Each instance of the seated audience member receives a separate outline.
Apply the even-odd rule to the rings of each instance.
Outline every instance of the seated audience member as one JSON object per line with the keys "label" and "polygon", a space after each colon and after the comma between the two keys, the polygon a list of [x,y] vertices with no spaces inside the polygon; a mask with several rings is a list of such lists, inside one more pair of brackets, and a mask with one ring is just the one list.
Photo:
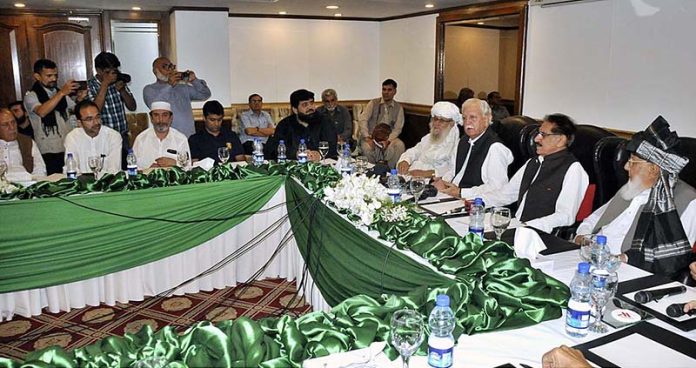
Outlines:
{"label": "seated audience member", "polygon": [[646,130],[635,134],[626,147],[631,155],[624,168],[628,173],[629,180],[612,199],[586,218],[576,231],[578,235],[601,233],[607,237],[607,243],[613,254],[625,253],[628,263],[653,273],[674,276],[685,269],[693,257],[692,246],[696,240],[696,190],[678,178],[678,174],[689,160],[676,154],[673,147],[679,142],[676,132],[671,132],[668,124],[662,117],[658,117]]}
{"label": "seated audience member", "polygon": [[442,180],[436,180],[433,185],[439,190],[452,196],[464,198],[472,198],[485,192],[493,192],[502,187],[508,182],[507,167],[514,160],[511,152],[502,142],[494,131],[490,128],[491,118],[491,110],[486,101],[472,98],[464,102],[462,106],[464,131],[465,135],[458,141],[458,145],[451,158],[450,170],[442,175]]}
{"label": "seated audience member", "polygon": [[459,132],[455,126],[462,123],[462,117],[457,106],[449,102],[436,102],[431,110],[430,133],[423,137],[419,143],[414,147],[405,151],[401,156],[397,168],[399,173],[417,176],[435,176],[440,177],[453,170],[453,163],[452,158],[456,151],[459,138]]}
{"label": "seated audience member", "polygon": [[542,368],[590,368],[592,367],[586,359],[580,350],[568,347],[568,346],[563,345],[546,352],[542,357]]}
{"label": "seated audience member", "polygon": [[254,139],[258,139],[265,144],[270,136],[274,133],[275,126],[269,113],[262,110],[263,106],[263,100],[261,96],[257,94],[251,94],[248,99],[250,109],[242,113],[240,119],[241,124],[240,131],[241,140],[243,143],[244,154],[252,155],[254,147],[253,148]]}
{"label": "seated audience member", "polygon": [[128,130],[128,126],[126,118],[126,108],[130,111],[135,111],[137,106],[134,98],[126,83],[119,75],[122,75],[119,70],[121,64],[118,58],[115,54],[107,52],[101,52],[95,57],[94,64],[95,62],[96,75],[88,81],[87,85],[90,100],[94,102],[99,109],[101,120],[101,124],[116,131],[121,135],[123,144],[121,154],[124,159],[127,152],[129,140]]}
{"label": "seated audience member", "polygon": [[360,136],[360,143],[361,153],[369,159],[376,156],[371,151],[376,149],[375,141],[373,135],[373,130],[377,124],[383,123],[389,125],[392,131],[388,139],[384,148],[385,154],[385,159],[388,163],[390,168],[395,168],[398,160],[405,149],[404,143],[398,138],[403,128],[404,122],[404,113],[403,106],[393,99],[397,92],[397,83],[391,79],[387,79],[382,84],[382,97],[375,99],[369,101],[359,118]]}
{"label": "seated audience member", "polygon": [[138,162],[138,166],[142,168],[157,167],[169,167],[177,165],[177,153],[182,151],[187,153],[190,159],[190,152],[187,137],[172,127],[173,115],[171,106],[168,102],[156,101],[151,103],[150,118],[153,126],[145,130],[138,135],[135,140],[133,150]]}
{"label": "seated audience member", "polygon": [[143,90],[143,98],[147,106],[152,110],[152,103],[157,101],[170,103],[174,119],[171,126],[187,137],[195,133],[195,129],[191,102],[207,100],[211,96],[211,92],[204,80],[198,79],[196,75],[193,71],[189,70],[182,72],[176,70],[176,66],[167,57],[159,57],[153,61],[152,67],[153,73],[156,77],[156,82],[145,86]]}
{"label": "seated audience member", "polygon": [[78,165],[78,173],[90,173],[89,157],[98,156],[102,157],[103,161],[103,165],[102,172],[114,174],[120,171],[121,167],[121,159],[122,141],[121,134],[114,130],[101,124],[101,116],[97,105],[93,102],[87,100],[78,104],[75,109],[76,116],[80,127],[74,129],[66,136],[65,143],[65,153],[71,152]]}
{"label": "seated audience member", "polygon": [[23,134],[33,139],[34,135],[33,129],[28,118],[27,119],[27,114],[22,101],[16,101],[9,104],[8,108],[14,116],[17,124],[18,133]]}
{"label": "seated audience member", "polygon": [[352,137],[353,125],[349,110],[344,106],[338,104],[337,95],[336,91],[333,89],[325,89],[321,95],[323,105],[317,109],[318,112],[327,115],[334,124],[337,136],[339,142],[350,142]]}
{"label": "seated audience member", "polygon": [[13,113],[8,109],[2,108],[0,111],[0,160],[4,161],[7,165],[6,178],[10,181],[28,181],[35,177],[39,177],[46,176],[46,168],[38,147],[29,136],[18,133],[17,125]]}
{"label": "seated audience member", "polygon": [[[61,173],[64,165],[64,138],[73,127],[69,116],[76,104],[70,96],[76,93],[80,85],[72,80],[67,81],[59,90],[57,86],[58,72],[55,62],[45,59],[40,59],[35,62],[33,69],[35,82],[30,90],[25,94],[24,105],[29,117],[34,133],[34,139],[45,162],[48,176],[54,173]],[[86,91],[77,92],[77,100],[80,101],[86,97]]]}
{"label": "seated audience member", "polygon": [[469,88],[464,88],[460,89],[457,99],[457,107],[461,110],[462,107],[464,102],[471,98],[474,98],[475,93],[474,92],[474,91]]}
{"label": "seated audience member", "polygon": [[545,117],[535,138],[537,157],[529,159],[514,175],[508,183],[497,190],[487,191],[481,195],[487,206],[502,206],[517,202],[518,208],[515,217],[527,225],[550,233],[555,227],[573,225],[578,211],[589,183],[588,175],[573,154],[569,152],[568,147],[573,142],[576,129],[575,125],[570,118],[562,114],[553,114]]}
{"label": "seated audience member", "polygon": [[506,107],[502,105],[501,101],[502,99],[500,93],[495,91],[489,93],[487,97],[487,101],[491,108],[492,114],[492,121],[499,122],[505,118],[510,116],[508,111]]}
{"label": "seated audience member", "polygon": [[312,161],[319,161],[321,157],[318,151],[319,141],[326,141],[329,145],[329,151],[326,158],[336,158],[337,136],[332,122],[324,115],[316,111],[313,92],[303,89],[293,91],[290,97],[290,102],[293,113],[279,122],[274,133],[269,139],[264,148],[265,157],[269,159],[277,159],[277,147],[280,140],[284,140],[287,150],[287,159],[296,159],[300,139],[304,139],[308,150],[308,159]]}
{"label": "seated audience member", "polygon": [[228,147],[230,161],[244,161],[245,159],[243,148],[238,136],[229,129],[223,129],[222,124],[224,117],[224,109],[221,103],[215,100],[204,103],[203,110],[205,129],[189,137],[189,144],[192,162],[196,162],[205,158],[210,158],[219,163],[218,149]]}
{"label": "seated audience member", "polygon": [[364,155],[368,161],[377,165],[382,165],[382,168],[377,170],[389,171],[389,165],[387,159],[386,160],[387,154],[388,140],[392,130],[390,126],[381,122],[372,130],[372,139],[373,139],[375,148]]}

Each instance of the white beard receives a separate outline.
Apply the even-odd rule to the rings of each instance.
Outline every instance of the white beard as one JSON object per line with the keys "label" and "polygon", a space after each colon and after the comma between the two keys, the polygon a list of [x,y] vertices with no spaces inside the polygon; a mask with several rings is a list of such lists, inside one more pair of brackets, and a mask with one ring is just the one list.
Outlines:
{"label": "white beard", "polygon": [[436,145],[442,143],[446,138],[449,133],[450,129],[453,127],[449,127],[442,130],[438,133],[435,133],[433,129],[431,127],[430,136],[430,141],[432,145]]}
{"label": "white beard", "polygon": [[633,177],[635,178],[630,179],[626,184],[619,189],[618,193],[625,201],[630,201],[645,190],[646,188],[643,186],[638,177]]}
{"label": "white beard", "polygon": [[156,70],[155,73],[157,79],[161,81],[166,82],[169,80],[168,76],[165,75]]}

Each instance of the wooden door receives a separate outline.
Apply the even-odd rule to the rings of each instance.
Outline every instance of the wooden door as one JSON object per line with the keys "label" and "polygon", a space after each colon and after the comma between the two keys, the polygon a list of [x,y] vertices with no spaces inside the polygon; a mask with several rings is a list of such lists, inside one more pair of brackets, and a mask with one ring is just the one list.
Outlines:
{"label": "wooden door", "polygon": [[0,74],[2,83],[0,83],[0,106],[5,106],[9,103],[22,98],[23,93],[22,78],[21,76],[27,72],[23,69],[24,63],[20,62],[28,57],[28,49],[26,46],[26,28],[23,23],[9,17],[2,16],[0,20]]}

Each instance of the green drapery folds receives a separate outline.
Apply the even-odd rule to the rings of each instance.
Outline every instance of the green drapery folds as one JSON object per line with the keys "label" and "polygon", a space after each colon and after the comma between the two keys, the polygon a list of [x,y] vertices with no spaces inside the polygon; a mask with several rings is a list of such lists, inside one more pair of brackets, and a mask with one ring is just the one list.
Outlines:
{"label": "green drapery folds", "polygon": [[[461,238],[443,221],[429,219],[411,211],[408,221],[390,223],[378,218],[371,228],[399,248],[410,250],[427,260],[433,268],[420,263],[369,236],[317,200],[323,188],[340,178],[333,169],[314,165],[291,165],[240,168],[216,175],[223,179],[249,178],[251,189],[270,176],[285,175],[299,179],[305,188],[293,180],[285,180],[288,209],[298,207],[299,211],[289,211],[293,232],[308,269],[325,299],[334,307],[330,313],[315,312],[296,318],[286,316],[255,321],[244,318],[219,323],[199,322],[180,336],[169,326],[154,332],[146,326],[138,333],[104,339],[92,345],[67,352],[55,346],[29,354],[23,363],[0,358],[0,367],[34,367],[47,366],[78,367],[127,366],[138,360],[154,356],[163,357],[171,367],[300,367],[303,360],[337,352],[366,347],[373,341],[388,341],[390,316],[394,311],[406,307],[417,309],[424,316],[428,315],[438,294],[448,293],[457,319],[455,335],[522,327],[559,317],[569,294],[566,286],[530,266],[527,260],[515,258],[511,247],[503,242],[484,242],[471,235]],[[148,183],[165,186],[178,181],[161,173],[147,177]],[[398,354],[388,345],[385,352],[392,358]],[[202,174],[202,179],[188,182],[206,182],[211,176]],[[427,346],[424,341],[418,353],[424,354]],[[196,186],[181,186],[170,190]]]}

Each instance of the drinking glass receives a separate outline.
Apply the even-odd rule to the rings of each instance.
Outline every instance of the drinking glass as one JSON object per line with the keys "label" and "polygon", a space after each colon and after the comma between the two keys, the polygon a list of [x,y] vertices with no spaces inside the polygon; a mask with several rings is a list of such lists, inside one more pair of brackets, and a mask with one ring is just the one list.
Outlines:
{"label": "drinking glass", "polygon": [[419,198],[423,192],[427,183],[427,182],[426,178],[422,177],[418,177],[414,176],[415,177],[412,177],[409,185],[410,189],[411,192],[414,197],[415,204],[418,205]]}
{"label": "drinking glass", "polygon": [[357,173],[363,175],[361,174],[365,174],[367,167],[368,161],[366,157],[364,156],[358,156],[356,159],[355,164]]}
{"label": "drinking glass", "polygon": [[500,242],[502,233],[506,230],[510,223],[511,219],[511,214],[509,209],[504,207],[494,207],[491,217],[491,224],[494,229],[496,235],[496,239]]}
{"label": "drinking glass", "polygon": [[606,261],[605,264],[605,270],[610,273],[615,273],[619,268],[621,264],[621,262],[620,255],[616,254],[613,254],[608,256]]}
{"label": "drinking glass", "polygon": [[328,153],[329,149],[329,143],[326,141],[320,141],[318,147],[321,158],[321,161],[323,161]]}
{"label": "drinking glass", "polygon": [[227,147],[222,147],[218,148],[218,156],[221,165],[226,163],[228,161],[230,154],[229,149],[228,151]]}
{"label": "drinking glass", "polygon": [[593,240],[591,247],[591,263],[595,268],[602,269],[606,269],[606,264],[608,260],[611,255],[609,251],[607,246],[600,244]]}
{"label": "drinking glass", "polygon": [[400,354],[402,358],[404,368],[408,368],[409,357],[418,349],[424,338],[424,325],[422,316],[416,310],[402,309],[393,313],[391,320],[391,343]]}
{"label": "drinking glass", "polygon": [[188,165],[189,157],[188,152],[184,151],[181,151],[177,153],[177,159],[179,167],[185,170]]}
{"label": "drinking glass", "polygon": [[585,235],[581,237],[580,243],[580,247],[579,251],[581,260],[586,262],[590,262],[591,260],[592,246],[595,240],[595,235],[589,234],[591,235]]}
{"label": "drinking glass", "polygon": [[[595,320],[589,328],[589,331],[596,333],[605,333],[609,330],[602,322],[604,309],[605,305],[612,296],[612,288],[616,288],[612,283],[611,274],[604,270],[600,269],[594,269],[591,274],[591,298],[592,304],[595,310]],[[616,278],[616,284],[618,284],[618,278]]]}
{"label": "drinking glass", "polygon": [[0,179],[3,179],[8,167],[7,163],[3,160],[0,160]]}
{"label": "drinking glass", "polygon": [[90,156],[88,159],[88,164],[94,175],[95,180],[98,180],[100,171],[103,169],[103,165],[104,159],[102,156]]}
{"label": "drinking glass", "polygon": [[339,141],[337,144],[337,151],[339,156],[341,156],[343,153],[345,149],[345,145],[346,143],[342,141]]}

